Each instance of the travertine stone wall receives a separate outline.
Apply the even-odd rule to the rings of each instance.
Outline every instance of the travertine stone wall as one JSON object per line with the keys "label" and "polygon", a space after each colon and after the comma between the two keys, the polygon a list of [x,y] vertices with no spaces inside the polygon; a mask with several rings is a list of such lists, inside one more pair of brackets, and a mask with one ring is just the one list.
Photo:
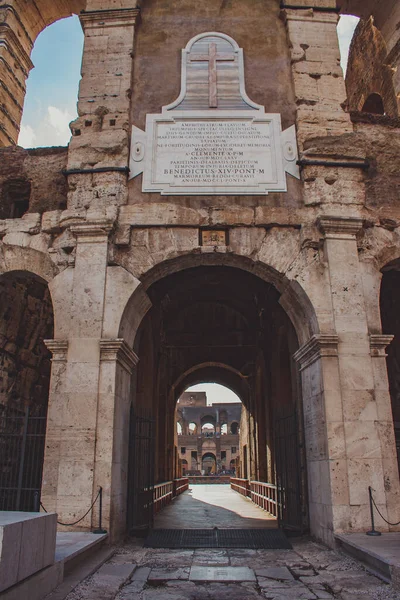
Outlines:
{"label": "travertine stone wall", "polygon": [[[368,119],[346,112],[346,93],[339,61],[336,1],[315,0],[316,5],[333,11],[279,9],[278,2],[261,0],[232,3],[144,0],[141,25],[135,2],[89,0],[81,17],[85,40],[78,117],[68,151],[29,152],[11,149],[0,152],[0,185],[20,172],[32,185],[31,209],[23,218],[0,220],[0,272],[28,270],[49,281],[55,320],[54,339],[46,342],[53,356],[42,502],[67,522],[85,513],[101,484],[104,490],[104,523],[114,540],[126,530],[129,402],[135,393],[131,379],[138,358],[133,351],[136,333],[151,304],[145,290],[155,281],[186,268],[223,266],[249,271],[275,286],[280,295],[279,302],[292,321],[301,347],[295,355],[301,370],[311,532],[331,545],[334,531],[363,530],[367,526],[368,484],[376,488],[379,508],[395,522],[399,490],[385,359],[386,336],[382,336],[379,309],[380,269],[400,256],[399,161],[399,121],[385,117]],[[178,96],[180,77],[179,51],[194,34],[212,29],[226,31],[244,48],[247,90],[250,97],[270,110],[282,113],[284,127],[296,123],[303,167],[301,182],[288,178],[288,193],[257,197],[166,197],[141,192],[139,178],[127,184],[130,124],[144,128],[145,113],[155,112]],[[2,20],[10,25],[0,30],[6,43],[0,45],[0,76],[22,107],[24,81],[29,68],[30,43],[12,11],[0,8]],[[391,0],[384,4],[372,2],[349,1],[343,9],[367,17],[375,10],[375,23],[385,37],[389,53],[397,53],[396,5]],[[25,10],[32,26],[31,41],[48,22],[83,7],[79,2],[44,2],[36,2],[42,17]],[[1,102],[13,120],[1,112],[3,145],[15,140],[21,108],[7,98],[5,86],[0,88]],[[228,232],[226,245],[202,246],[200,231],[212,227]],[[255,438],[248,447],[249,473],[257,473],[258,448]],[[159,459],[159,473],[171,472],[166,451]],[[26,8],[31,3],[13,0],[9,4]],[[158,401],[164,401],[170,391],[161,389]],[[160,440],[171,441],[160,425]],[[81,525],[86,529],[92,524],[89,516]],[[254,427],[254,414],[249,415],[250,430]],[[67,180],[59,171],[68,168]]]}

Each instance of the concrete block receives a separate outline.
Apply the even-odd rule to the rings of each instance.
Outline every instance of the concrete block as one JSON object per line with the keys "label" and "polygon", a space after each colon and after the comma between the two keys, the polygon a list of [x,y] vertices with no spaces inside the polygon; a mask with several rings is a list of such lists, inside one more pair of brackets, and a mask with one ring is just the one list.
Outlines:
{"label": "concrete block", "polygon": [[27,599],[32,600],[42,600],[56,588],[63,580],[63,562],[58,562],[36,573],[7,590],[1,594],[1,600],[23,600]]}
{"label": "concrete block", "polygon": [[0,512],[0,592],[7,589],[34,574],[53,564],[55,555],[56,531],[57,514],[53,513],[49,514],[40,513],[8,512]]}

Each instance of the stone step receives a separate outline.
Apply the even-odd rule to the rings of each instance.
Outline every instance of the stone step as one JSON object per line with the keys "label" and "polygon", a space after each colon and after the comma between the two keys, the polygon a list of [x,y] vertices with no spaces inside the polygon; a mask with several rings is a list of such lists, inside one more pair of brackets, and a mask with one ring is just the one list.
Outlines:
{"label": "stone step", "polygon": [[64,575],[66,575],[74,570],[76,566],[87,560],[91,556],[95,554],[107,544],[108,534],[96,534],[85,532],[58,532],[57,535],[55,562],[64,561]]}
{"label": "stone step", "polygon": [[339,548],[352,557],[359,561],[372,573],[388,583],[396,583],[391,580],[398,579],[400,571],[400,533],[387,533],[377,537],[368,536],[364,533],[356,533],[354,534],[336,534],[335,539]]}
{"label": "stone step", "polygon": [[73,569],[70,563],[69,571],[66,575],[64,572],[64,579],[60,585],[50,594],[44,600],[64,600],[83,580],[92,575],[108,560],[113,556],[115,550],[107,546],[97,546],[97,548],[88,553],[82,552],[76,555],[72,564],[76,565]]}

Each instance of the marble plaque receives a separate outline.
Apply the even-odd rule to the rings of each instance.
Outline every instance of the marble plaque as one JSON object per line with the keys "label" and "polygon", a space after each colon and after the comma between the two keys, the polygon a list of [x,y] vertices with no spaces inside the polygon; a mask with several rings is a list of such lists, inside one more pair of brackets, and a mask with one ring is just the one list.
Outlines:
{"label": "marble plaque", "polygon": [[224,230],[201,230],[201,245],[206,246],[223,246],[227,245],[227,232]]}
{"label": "marble plaque", "polygon": [[255,582],[256,578],[253,570],[248,567],[218,567],[196,566],[192,566],[190,572],[189,581],[198,582],[216,582],[220,581],[227,582],[243,582],[247,581],[251,582]]}
{"label": "marble plaque", "polygon": [[158,192],[164,195],[223,195],[227,194],[242,195],[286,191],[286,172],[298,178],[296,135],[294,125],[282,133],[280,115],[265,113],[264,107],[253,102],[245,93],[244,78],[243,52],[232,38],[224,34],[212,32],[199,35],[192,39],[182,53],[182,87],[180,96],[171,104],[162,108],[162,114],[148,114],[146,120],[146,133],[133,126],[130,164],[131,178],[143,173],[142,191],[147,192]]}

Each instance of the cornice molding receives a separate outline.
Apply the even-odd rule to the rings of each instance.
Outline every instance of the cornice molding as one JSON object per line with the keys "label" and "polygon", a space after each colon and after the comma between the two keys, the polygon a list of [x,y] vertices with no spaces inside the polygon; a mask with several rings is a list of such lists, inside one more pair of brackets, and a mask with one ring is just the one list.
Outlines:
{"label": "cornice molding", "polygon": [[68,340],[46,339],[48,340],[44,340],[45,345],[52,354],[52,362],[66,362],[67,360],[68,344]]}
{"label": "cornice molding", "polygon": [[138,364],[139,358],[133,350],[127,344],[124,339],[117,338],[115,339],[106,339],[100,340],[100,361],[107,361],[116,362],[122,366],[127,372],[131,374],[135,366]]}
{"label": "cornice molding", "polygon": [[7,23],[2,23],[0,26],[0,41],[2,46],[6,47],[11,56],[16,60],[26,79],[30,71],[35,67],[29,55],[23,47],[15,33]]}
{"label": "cornice molding", "polygon": [[394,335],[370,334],[370,348],[372,357],[381,357],[385,358],[387,355],[386,351],[386,347],[390,345],[390,344],[394,338]]}
{"label": "cornice molding", "polygon": [[352,217],[326,216],[322,216],[317,219],[317,226],[324,235],[326,239],[355,239],[356,235],[362,230],[364,221],[360,218]]}
{"label": "cornice molding", "polygon": [[113,228],[113,223],[109,221],[88,221],[81,224],[71,225],[70,230],[73,235],[75,235],[79,243],[85,243],[104,242],[108,237]]}
{"label": "cornice molding", "polygon": [[301,371],[305,369],[322,357],[338,357],[338,336],[329,334],[314,334],[293,356],[294,360],[300,364],[300,369]]}
{"label": "cornice molding", "polygon": [[88,11],[81,12],[79,16],[82,27],[84,31],[87,29],[111,27],[131,26],[135,26],[140,18],[140,9],[136,8],[129,8],[125,9],[112,9]]}

